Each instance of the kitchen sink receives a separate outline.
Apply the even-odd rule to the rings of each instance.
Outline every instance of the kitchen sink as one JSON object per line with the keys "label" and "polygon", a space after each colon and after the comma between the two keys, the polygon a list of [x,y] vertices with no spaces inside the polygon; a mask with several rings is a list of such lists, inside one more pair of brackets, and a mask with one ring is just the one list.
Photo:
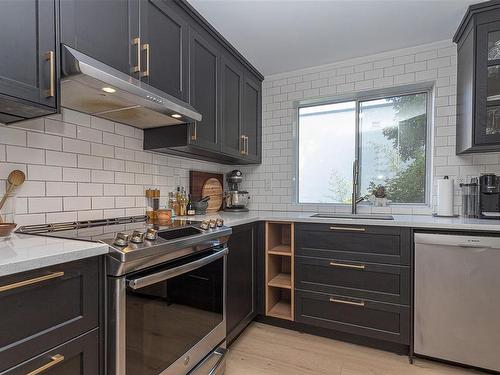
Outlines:
{"label": "kitchen sink", "polygon": [[355,219],[362,219],[383,220],[394,220],[394,217],[391,215],[369,214],[362,214],[340,213],[324,214],[316,213],[318,214],[311,215],[311,217],[318,218],[323,218],[327,219],[332,218]]}

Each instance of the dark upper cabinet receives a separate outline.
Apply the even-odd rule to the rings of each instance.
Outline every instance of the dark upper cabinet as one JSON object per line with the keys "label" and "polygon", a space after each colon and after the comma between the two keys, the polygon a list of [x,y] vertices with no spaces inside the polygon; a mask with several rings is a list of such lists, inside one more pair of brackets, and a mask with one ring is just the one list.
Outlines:
{"label": "dark upper cabinet", "polygon": [[474,5],[470,7],[454,37],[454,41],[457,45],[457,154],[477,152],[500,151],[500,2],[489,2]]}
{"label": "dark upper cabinet", "polygon": [[60,2],[61,24],[61,42],[110,66],[127,74],[134,74],[136,79],[138,72],[132,73],[134,67],[138,66],[138,56],[141,46],[138,39],[139,35],[139,5],[138,0],[115,0],[111,1],[89,0],[64,0]]}
{"label": "dark upper cabinet", "polygon": [[227,262],[227,341],[229,342],[233,341],[253,319],[257,313],[257,272],[256,268],[257,260],[257,226],[254,224],[250,224],[233,227],[233,232],[229,241],[229,252]]}
{"label": "dark upper cabinet", "polygon": [[227,53],[223,53],[221,59],[221,83],[220,81],[221,101],[222,143],[222,148],[223,152],[238,159],[243,163],[258,163],[261,159],[261,82],[245,70],[241,63],[237,62]]}
{"label": "dark upper cabinet", "polygon": [[0,122],[12,122],[56,112],[57,104],[57,76],[56,25],[55,0],[26,0],[22,1],[14,0],[5,0],[0,2],[0,22],[1,26],[0,43]]}
{"label": "dark upper cabinet", "polygon": [[262,109],[261,105],[262,101],[262,95],[261,82],[246,74],[243,87],[243,105],[242,128],[242,133],[244,137],[245,149],[244,147],[245,160],[252,162],[261,162],[261,137]]}
{"label": "dark upper cabinet", "polygon": [[193,28],[190,28],[190,41],[189,45],[190,67],[190,104],[200,112],[203,118],[200,122],[192,124],[191,143],[206,149],[219,151],[221,149],[220,140],[219,98],[218,93],[219,87],[218,83],[220,51],[218,46],[208,33],[203,33],[199,32]]}
{"label": "dark upper cabinet", "polygon": [[245,140],[243,134],[242,121],[242,117],[244,74],[244,70],[240,64],[226,54],[223,54],[221,60],[221,118],[223,131],[222,134],[222,146],[223,152],[241,158],[245,157]]}
{"label": "dark upper cabinet", "polygon": [[145,62],[141,74],[141,79],[156,88],[182,100],[188,100],[188,71],[189,67],[188,56],[188,24],[175,9],[171,3],[159,0],[141,0],[140,17],[141,51]]}

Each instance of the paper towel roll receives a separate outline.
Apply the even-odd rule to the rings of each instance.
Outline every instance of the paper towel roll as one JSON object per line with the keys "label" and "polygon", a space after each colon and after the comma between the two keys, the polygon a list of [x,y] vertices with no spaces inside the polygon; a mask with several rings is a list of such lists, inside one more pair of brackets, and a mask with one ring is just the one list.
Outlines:
{"label": "paper towel roll", "polygon": [[454,180],[448,178],[448,176],[445,176],[444,179],[439,179],[437,186],[437,203],[436,214],[439,216],[453,216],[453,208],[454,186]]}

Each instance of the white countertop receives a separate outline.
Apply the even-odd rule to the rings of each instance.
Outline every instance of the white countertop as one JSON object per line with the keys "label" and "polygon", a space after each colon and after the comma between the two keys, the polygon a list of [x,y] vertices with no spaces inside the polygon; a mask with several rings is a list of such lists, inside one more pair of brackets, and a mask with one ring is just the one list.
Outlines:
{"label": "white countertop", "polygon": [[224,212],[222,211],[214,214],[200,215],[189,217],[195,220],[200,220],[221,217],[227,226],[234,226],[259,221],[281,221],[319,223],[338,224],[372,225],[383,226],[392,226],[435,229],[450,229],[472,231],[500,232],[500,220],[478,219],[452,218],[435,217],[427,215],[394,215],[394,220],[355,219],[341,218],[316,218],[310,217],[316,212],[289,212],[267,211],[251,211],[244,213],[240,213]]}
{"label": "white countertop", "polygon": [[0,238],[0,276],[2,276],[67,262],[108,253],[108,246],[104,244],[84,241],[62,239],[31,235],[13,234],[7,238]]}
{"label": "white countertop", "polygon": [[[13,234],[8,238],[0,238],[0,276],[16,273],[108,253],[108,245],[84,241],[72,240],[30,235]],[[422,215],[394,215],[394,220],[351,219],[341,218],[312,218],[313,212],[250,211],[245,213],[220,212],[213,214],[193,216],[189,219],[201,220],[219,217],[223,218],[226,225],[230,227],[258,221],[279,221],[342,224],[392,226],[433,229],[451,229],[469,231],[500,232],[500,220],[469,219],[457,218],[439,218]]]}

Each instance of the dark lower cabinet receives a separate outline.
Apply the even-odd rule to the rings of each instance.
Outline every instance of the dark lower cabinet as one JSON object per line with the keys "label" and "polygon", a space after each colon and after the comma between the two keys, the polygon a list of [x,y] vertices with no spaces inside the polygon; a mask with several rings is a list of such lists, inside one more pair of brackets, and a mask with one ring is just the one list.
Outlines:
{"label": "dark lower cabinet", "polygon": [[364,342],[371,339],[408,349],[410,345],[412,269],[411,244],[411,233],[409,228],[373,226],[295,223],[295,322],[354,336]]}
{"label": "dark lower cabinet", "polygon": [[[102,282],[101,261],[100,257],[94,257],[7,276],[0,278],[0,302],[2,318],[0,320],[0,373],[27,361],[36,356],[77,337],[100,327],[100,311],[103,286]],[[48,358],[42,356],[36,364]],[[90,351],[87,355],[92,356],[95,351]],[[88,372],[88,374],[97,374],[100,372]]]}
{"label": "dark lower cabinet", "polygon": [[409,344],[410,330],[410,307],[374,301],[357,299],[350,297],[298,290],[295,294],[295,301],[296,309],[295,318],[297,322],[372,338],[402,344]]}
{"label": "dark lower cabinet", "polygon": [[53,113],[57,110],[57,62],[58,52],[56,48],[56,25],[55,0],[5,0],[0,2],[0,23],[1,27],[0,42],[0,122],[8,123]]}
{"label": "dark lower cabinet", "polygon": [[227,306],[226,310],[227,328],[227,340],[229,343],[235,339],[255,317],[257,313],[257,227],[256,223],[234,227],[229,243],[229,253],[227,263]]}
{"label": "dark lower cabinet", "polygon": [[42,373],[45,375],[96,375],[101,373],[99,361],[99,329],[94,330],[47,351],[23,363],[0,374],[5,375],[21,375]]}

